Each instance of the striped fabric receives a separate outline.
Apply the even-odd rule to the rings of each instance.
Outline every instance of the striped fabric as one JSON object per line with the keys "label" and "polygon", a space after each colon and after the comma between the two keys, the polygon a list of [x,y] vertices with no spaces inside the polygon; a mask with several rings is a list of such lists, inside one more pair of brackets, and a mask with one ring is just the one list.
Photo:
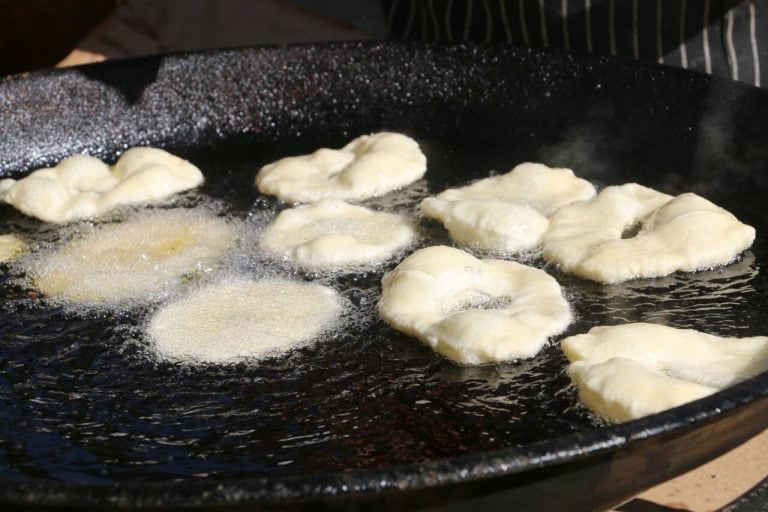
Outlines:
{"label": "striped fabric", "polygon": [[623,56],[704,71],[759,86],[768,86],[768,0],[382,0],[391,36],[397,39],[432,41],[505,41],[515,45],[542,48],[552,47],[603,54]]}

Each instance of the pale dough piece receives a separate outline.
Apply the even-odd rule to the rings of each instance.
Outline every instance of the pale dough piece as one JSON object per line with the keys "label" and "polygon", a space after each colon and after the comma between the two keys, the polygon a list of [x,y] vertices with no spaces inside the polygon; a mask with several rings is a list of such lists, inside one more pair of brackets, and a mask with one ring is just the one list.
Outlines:
{"label": "pale dough piece", "polygon": [[203,176],[199,169],[187,161],[158,148],[138,147],[127,150],[111,168],[96,158],[84,155],[75,155],[65,159],[53,168],[40,169],[19,180],[9,179],[0,180],[0,199],[28,215],[50,223],[64,223],[82,219],[93,218],[122,205],[158,202],[174,194],[200,185],[203,181]]}
{"label": "pale dough piece", "polygon": [[177,361],[221,363],[234,362],[247,358],[256,358],[278,354],[307,343],[335,326],[343,309],[340,297],[333,289],[318,284],[274,279],[258,281],[230,281],[206,287],[161,308],[150,321],[148,330],[152,345],[160,356]]}
{"label": "pale dough piece", "polygon": [[548,338],[561,332],[571,323],[571,312],[557,282],[544,271],[513,262],[500,260],[480,260],[458,249],[442,246],[433,246],[415,252],[382,278],[383,291],[378,306],[379,313],[386,322],[404,333],[415,337],[454,362],[470,365],[532,357],[543,347]]}
{"label": "pale dough piece", "polygon": [[401,215],[375,211],[334,199],[325,199],[316,203],[294,207],[281,212],[263,231],[259,243],[262,248],[273,255],[285,258],[303,267],[321,269],[335,269],[381,263],[414,241],[415,233],[409,221]]}
{"label": "pale dough piece", "polygon": [[629,359],[617,357],[601,363],[590,364],[586,361],[579,361],[569,366],[569,375],[578,388],[581,401],[601,417],[612,422],[623,422],[653,414],[705,397],[719,390],[716,388],[673,377]]}
{"label": "pale dough piece", "polygon": [[276,196],[280,199],[293,204],[317,201],[324,198],[334,198],[352,201],[357,201],[381,195],[408,185],[421,178],[426,170],[426,158],[414,140],[402,134],[386,131],[358,137],[339,150],[323,148],[307,155],[287,157],[262,167],[256,175],[255,184],[260,192]]}
{"label": "pale dough piece", "polygon": [[10,234],[0,235],[0,263],[9,261],[13,259],[21,252],[25,249],[26,245],[21,239],[14,235]]}
{"label": "pale dough piece", "polygon": [[576,201],[589,199],[595,196],[595,189],[588,181],[575,177],[571,169],[553,168],[537,163],[521,163],[505,174],[484,179],[464,187],[449,189],[433,197],[424,199],[420,206],[422,214],[441,221],[453,239],[462,244],[477,249],[508,253],[514,253],[532,249],[538,246],[549,224],[548,217],[559,208]]}
{"label": "pale dough piece", "polygon": [[593,327],[588,333],[569,337],[561,342],[562,349],[571,363],[569,373],[576,384],[585,403],[601,416],[611,421],[625,421],[661,411],[699,398],[768,370],[768,337],[729,338],[716,336],[689,329],[679,329],[650,323],[635,323],[622,325]]}
{"label": "pale dough piece", "polygon": [[[574,203],[559,210],[551,217],[549,228],[543,238],[543,256],[558,264],[562,270],[602,283],[616,283],[638,278],[660,277],[678,271],[696,271],[729,263],[753,243],[755,229],[740,222],[730,213],[696,194],[687,193],[674,197],[637,184],[606,187],[591,201]],[[626,232],[640,227],[636,235],[623,238]]]}
{"label": "pale dough piece", "polygon": [[43,255],[31,263],[27,271],[34,288],[46,295],[69,302],[90,304],[113,303],[167,292],[180,285],[189,274],[208,271],[215,267],[229,248],[233,246],[236,235],[236,227],[233,223],[207,212],[175,209],[145,212],[135,215],[124,222],[97,226],[93,232],[82,238],[76,238],[54,251]]}

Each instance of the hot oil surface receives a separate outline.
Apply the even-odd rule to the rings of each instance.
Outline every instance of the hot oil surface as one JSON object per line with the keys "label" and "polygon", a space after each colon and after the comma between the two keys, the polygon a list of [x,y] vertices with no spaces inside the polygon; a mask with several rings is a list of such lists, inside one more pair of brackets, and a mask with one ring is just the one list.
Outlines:
{"label": "hot oil surface", "polygon": [[[382,273],[396,264],[392,262],[369,272],[313,276],[295,272],[299,278],[315,278],[339,291],[357,312],[346,320],[345,328],[328,339],[277,358],[225,366],[172,364],[152,357],[141,329],[153,307],[87,312],[59,308],[33,297],[13,282],[16,268],[0,277],[2,355],[0,359],[0,478],[44,477],[79,482],[176,479],[312,473],[355,468],[375,468],[431,460],[515,446],[600,427],[580,405],[564,371],[566,362],[555,342],[529,361],[476,368],[461,368],[441,359],[414,339],[401,335],[376,318],[375,307]],[[564,335],[583,332],[595,325],[644,320],[701,329],[715,334],[744,336],[768,333],[759,305],[768,298],[765,279],[759,275],[759,264],[766,259],[764,218],[754,247],[740,261],[724,269],[606,287],[563,275],[534,258],[531,263],[552,273],[563,286],[577,318]],[[258,195],[251,186],[256,169],[273,158],[313,150],[317,142],[303,141],[262,151],[238,149],[188,155],[204,172],[208,180],[201,193],[226,202],[231,215],[251,221],[254,230],[284,206]],[[426,187],[430,193],[486,175],[469,151],[455,151],[436,141],[424,141],[430,163]],[[230,260],[236,271],[247,275],[290,274],[291,268],[246,251]],[[32,238],[54,239],[58,228],[43,227],[2,208],[4,227]],[[411,213],[426,191],[423,183],[368,204]],[[421,246],[451,242],[441,227],[431,222],[422,222]],[[206,201],[190,196],[182,200],[188,205]]]}

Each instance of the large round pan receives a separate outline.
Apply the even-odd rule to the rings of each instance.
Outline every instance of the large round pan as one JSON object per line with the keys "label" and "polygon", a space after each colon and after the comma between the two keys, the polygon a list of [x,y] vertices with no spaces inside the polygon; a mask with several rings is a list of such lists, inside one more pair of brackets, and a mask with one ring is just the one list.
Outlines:
{"label": "large round pan", "polygon": [[[457,367],[371,318],[322,344],[258,364],[180,367],[151,358],[139,328],[152,308],[90,314],[55,307],[25,292],[15,267],[6,268],[0,286],[0,501],[4,505],[120,507],[241,507],[245,509],[488,510],[593,510],[604,508],[732,448],[768,426],[768,373],[689,405],[618,426],[601,424],[579,405],[556,342],[531,361],[471,369]],[[758,89],[684,71],[615,60],[495,46],[440,47],[396,44],[336,44],[233,50],[115,62],[19,77],[0,82],[0,174],[12,177],[82,151],[112,160],[128,146],[151,144],[166,147],[195,161],[208,178],[202,193],[224,201],[234,215],[252,220],[278,204],[251,189],[257,167],[276,157],[344,143],[353,136],[382,129],[404,131],[419,141],[430,159],[425,187],[434,192],[530,160],[570,167],[599,186],[634,181],[671,193],[697,191],[757,227],[757,242],[739,261],[724,269],[605,287],[549,270],[565,287],[577,318],[566,334],[585,332],[591,325],[643,320],[743,337],[768,333],[765,310],[768,288],[763,266],[768,262],[768,127],[768,94]],[[375,301],[380,273],[325,278],[363,311]],[[39,229],[37,224],[3,206],[0,214],[3,231]],[[424,243],[448,240],[438,227],[426,225]]]}

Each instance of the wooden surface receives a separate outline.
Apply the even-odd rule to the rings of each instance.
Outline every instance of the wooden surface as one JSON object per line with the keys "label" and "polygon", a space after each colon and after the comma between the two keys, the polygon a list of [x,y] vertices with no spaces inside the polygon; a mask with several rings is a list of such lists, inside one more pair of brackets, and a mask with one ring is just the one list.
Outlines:
{"label": "wooden surface", "polygon": [[768,429],[751,440],[720,457],[687,473],[650,489],[615,510],[625,512],[659,512],[673,510],[701,512],[718,510],[742,496],[768,476]]}

